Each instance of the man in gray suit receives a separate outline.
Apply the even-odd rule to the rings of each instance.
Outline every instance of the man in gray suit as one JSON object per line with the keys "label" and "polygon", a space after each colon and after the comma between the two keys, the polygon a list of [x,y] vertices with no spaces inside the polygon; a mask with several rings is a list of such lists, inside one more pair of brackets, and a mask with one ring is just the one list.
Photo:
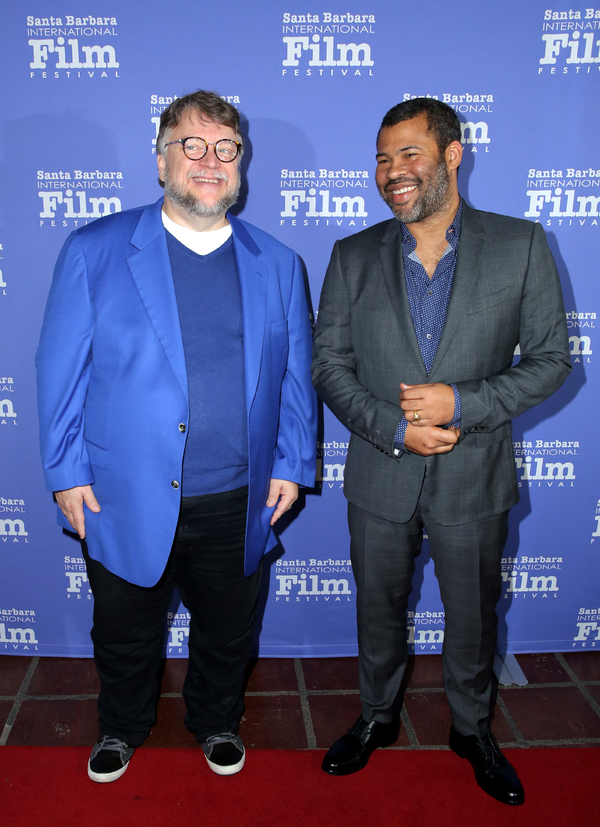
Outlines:
{"label": "man in gray suit", "polygon": [[[518,500],[510,420],[547,398],[563,383],[571,368],[564,308],[556,267],[540,224],[471,209],[458,195],[457,174],[462,155],[460,126],[454,110],[437,100],[421,98],[398,104],[385,115],[377,140],[376,186],[395,217],[336,243],[322,291],[314,345],[313,382],[322,399],[352,433],[345,472],[353,568],[356,580],[362,717],[331,747],[323,762],[324,771],[341,776],[364,768],[374,748],[391,745],[398,737],[401,685],[407,658],[407,603],[414,567],[426,527],[445,611],[444,682],[452,717],[450,748],[473,765],[477,782],[488,794],[510,805],[524,802],[524,792],[515,770],[504,757],[490,731],[492,671],[497,635],[496,605],[501,593],[500,561],[507,535],[509,510]],[[513,352],[520,345],[521,360],[513,366]]]}

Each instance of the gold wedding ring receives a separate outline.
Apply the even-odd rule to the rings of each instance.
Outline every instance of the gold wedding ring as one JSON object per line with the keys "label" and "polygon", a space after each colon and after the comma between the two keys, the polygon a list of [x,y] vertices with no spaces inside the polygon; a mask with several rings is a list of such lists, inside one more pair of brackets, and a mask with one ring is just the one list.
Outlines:
{"label": "gold wedding ring", "polygon": [[419,419],[418,411],[416,410],[414,410],[413,419],[414,422],[418,422],[420,418]]}

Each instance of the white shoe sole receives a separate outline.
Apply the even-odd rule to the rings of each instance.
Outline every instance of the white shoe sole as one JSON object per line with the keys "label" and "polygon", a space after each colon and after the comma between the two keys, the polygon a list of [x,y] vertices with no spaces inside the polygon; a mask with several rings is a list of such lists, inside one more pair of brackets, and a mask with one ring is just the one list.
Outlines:
{"label": "white shoe sole", "polygon": [[111,773],[96,773],[91,770],[90,762],[88,762],[88,777],[92,780],[98,783],[109,783],[115,781],[123,775],[128,768],[129,762],[126,763],[122,768]]}
{"label": "white shoe sole", "polygon": [[219,775],[232,775],[241,771],[245,763],[245,750],[241,759],[236,764],[224,766],[210,761],[206,755],[204,755],[210,768],[213,772]]}

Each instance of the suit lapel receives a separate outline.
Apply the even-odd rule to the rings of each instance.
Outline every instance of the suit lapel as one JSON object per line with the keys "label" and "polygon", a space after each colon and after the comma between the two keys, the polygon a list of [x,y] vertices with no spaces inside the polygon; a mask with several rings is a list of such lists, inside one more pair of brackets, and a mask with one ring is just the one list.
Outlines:
{"label": "suit lapel", "polygon": [[144,210],[131,240],[132,245],[139,250],[127,259],[129,268],[149,317],[168,360],[178,380],[187,400],[188,396],[187,373],[177,304],[165,234],[161,218],[162,199]]}
{"label": "suit lapel", "polygon": [[470,208],[465,203],[463,207],[463,216],[458,254],[451,295],[449,300],[444,328],[434,362],[429,375],[429,382],[435,381],[434,375],[441,363],[453,338],[458,330],[469,302],[473,297],[476,287],[479,282],[484,254],[485,238],[480,219],[476,211]]}
{"label": "suit lapel", "polygon": [[261,251],[242,222],[229,214],[234,240],[234,245],[239,275],[242,301],[245,375],[247,410],[249,415],[256,392],[260,373],[267,312],[267,290],[268,268],[260,259]]}
{"label": "suit lapel", "polygon": [[380,263],[384,279],[394,311],[398,319],[401,333],[408,351],[409,357],[418,364],[426,375],[425,369],[413,323],[407,291],[404,270],[401,234],[399,222],[393,218],[389,223],[382,237],[379,252]]}

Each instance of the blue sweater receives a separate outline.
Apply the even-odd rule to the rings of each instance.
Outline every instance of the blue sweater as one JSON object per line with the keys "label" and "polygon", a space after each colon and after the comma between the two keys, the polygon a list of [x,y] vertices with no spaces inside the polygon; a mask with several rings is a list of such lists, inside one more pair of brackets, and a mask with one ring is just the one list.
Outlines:
{"label": "blue sweater", "polygon": [[183,468],[183,496],[193,496],[232,490],[248,483],[248,448],[244,361],[242,307],[238,271],[232,236],[218,249],[205,256],[196,254],[180,242],[170,233],[166,232],[168,248],[178,307],[188,380],[190,419]]}

